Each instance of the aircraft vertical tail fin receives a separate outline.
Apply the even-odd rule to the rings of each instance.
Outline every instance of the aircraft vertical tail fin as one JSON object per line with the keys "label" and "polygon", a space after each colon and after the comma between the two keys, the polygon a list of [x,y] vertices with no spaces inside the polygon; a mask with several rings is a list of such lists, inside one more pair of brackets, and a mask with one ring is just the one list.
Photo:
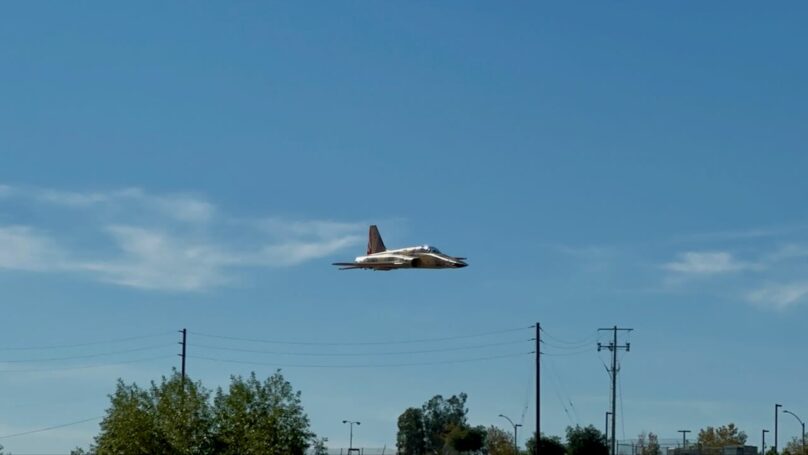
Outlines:
{"label": "aircraft vertical tail fin", "polygon": [[378,229],[376,225],[371,225],[369,228],[369,234],[367,252],[368,255],[385,251],[386,249],[381,236]]}

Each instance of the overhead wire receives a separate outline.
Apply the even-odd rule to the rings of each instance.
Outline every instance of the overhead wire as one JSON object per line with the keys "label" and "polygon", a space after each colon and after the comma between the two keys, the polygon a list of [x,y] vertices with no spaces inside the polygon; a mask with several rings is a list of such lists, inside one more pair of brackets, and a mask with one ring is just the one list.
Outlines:
{"label": "overhead wire", "polygon": [[[564,399],[562,398],[558,387],[552,387],[553,391],[566,415],[571,425],[575,423],[571,415]],[[542,358],[540,359],[541,365],[545,367],[545,369],[550,369],[546,359]]]}
{"label": "overhead wire", "polygon": [[[311,346],[372,346],[397,345],[438,342],[479,338],[522,331],[533,327],[531,326],[452,336],[412,339],[353,342],[332,341],[322,342],[314,342],[287,340],[271,340],[220,335],[197,332],[188,332],[198,337],[254,343]],[[191,355],[188,358],[224,363],[271,366],[281,368],[387,368],[429,365],[440,365],[477,362],[534,355],[534,351],[434,361],[425,361],[394,363],[336,364],[281,364],[270,362],[256,362]],[[223,351],[298,356],[345,357],[421,354],[470,350],[521,344],[529,340],[524,339],[429,349],[419,349],[383,352],[372,352],[356,353],[287,352],[194,344],[197,348]],[[28,346],[0,347],[0,351],[12,352],[17,351],[58,350],[110,344],[174,335],[175,331],[77,343]],[[175,358],[177,354],[165,355],[103,363],[49,367],[0,369],[0,374],[6,373],[49,372],[89,369]],[[139,352],[162,348],[169,345],[160,344],[97,353],[57,356],[34,359],[9,359],[0,363],[13,364],[48,362],[85,359]],[[101,416],[33,430],[0,436],[0,439],[10,438],[43,432],[100,419]],[[523,421],[526,410],[522,414]]]}
{"label": "overhead wire", "polygon": [[238,364],[262,366],[269,366],[277,368],[331,368],[335,369],[348,368],[378,368],[439,365],[474,362],[517,357],[533,354],[533,351],[518,353],[487,356],[474,358],[454,359],[435,361],[400,363],[372,364],[286,364],[270,362],[263,362],[235,360],[193,355],[187,357],[193,359],[205,360],[214,362]]}
{"label": "overhead wire", "polygon": [[100,364],[83,365],[45,368],[15,369],[0,370],[0,374],[5,373],[16,373],[39,372],[65,371],[87,369],[98,368],[151,361],[154,360],[158,360],[177,357],[176,355],[165,355],[124,361],[119,361]]}
{"label": "overhead wire", "polygon": [[85,423],[102,419],[104,417],[95,417],[71,422],[39,429],[22,432],[6,435],[0,436],[0,439],[5,439],[28,435],[38,433],[44,432]]}
{"label": "overhead wire", "polygon": [[79,355],[57,357],[33,359],[20,359],[0,360],[0,364],[9,363],[33,363],[57,361],[71,360],[91,358],[101,357],[115,355],[159,349],[168,347],[170,345],[162,344],[160,345],[154,345],[150,346],[117,351],[99,353]]}
{"label": "overhead wire", "polygon": [[36,350],[66,349],[71,348],[82,347],[105,344],[111,344],[144,339],[153,338],[174,334],[177,332],[161,332],[163,333],[152,334],[102,340],[71,344],[60,344],[36,346],[10,347],[0,347],[0,351],[13,351]]}
{"label": "overhead wire", "polygon": [[565,400],[569,405],[577,424],[580,420],[577,411],[569,393],[567,391],[563,384],[565,383],[561,378],[559,373],[559,369],[556,363],[548,359],[548,362],[551,362],[553,366],[550,370],[562,395],[563,395]]}
{"label": "overhead wire", "polygon": [[[483,349],[502,346],[516,345],[529,341],[525,339],[472,344],[473,345],[378,352],[292,352],[276,350],[266,350],[205,344],[195,344],[196,348],[222,351],[277,355],[309,357],[364,357],[410,355]],[[359,342],[317,342],[265,340],[190,332],[197,336],[235,341],[280,344],[320,346],[357,346],[390,345],[467,339],[523,331],[531,327],[522,327],[460,335],[406,340]],[[160,349],[169,345],[160,344],[103,352],[35,358],[0,360],[0,365],[21,364],[31,364],[97,358]],[[423,361],[406,363],[360,364],[337,365],[293,364],[288,365],[265,362],[251,362],[258,364],[294,367],[351,368],[355,367],[376,368],[469,362],[524,355],[511,353],[464,359],[454,359],[439,361]],[[27,351],[74,348],[132,341],[176,334],[176,331],[153,334],[124,337],[80,343],[12,347],[0,348],[0,351]],[[144,358],[92,364],[24,368],[26,367],[0,369],[0,373],[44,372],[86,369],[172,358],[176,355],[163,355]],[[237,359],[194,356],[192,357],[218,362],[239,363],[248,363]]]}
{"label": "overhead wire", "polygon": [[385,345],[425,343],[431,342],[456,340],[474,338],[523,331],[534,327],[533,325],[528,327],[522,327],[476,333],[474,334],[441,337],[401,340],[377,341],[351,342],[337,341],[310,341],[288,340],[275,340],[230,336],[191,331],[189,333],[196,336],[203,337],[255,343],[289,345],[320,346],[362,346]]}
{"label": "overhead wire", "polygon": [[589,344],[593,342],[599,336],[597,331],[592,332],[584,338],[578,340],[570,341],[553,335],[547,332],[545,328],[542,328],[541,331],[543,337],[548,338],[558,343],[566,345],[580,345]]}
{"label": "overhead wire", "polygon": [[544,346],[550,347],[555,349],[564,350],[577,350],[588,347],[592,347],[594,343],[589,342],[578,345],[560,345],[549,342],[542,340],[541,343]]}
{"label": "overhead wire", "polygon": [[534,387],[535,382],[536,370],[532,362],[528,364],[528,376],[524,405],[522,411],[520,420],[520,424],[524,425],[527,412],[529,408],[530,401]]}
{"label": "overhead wire", "polygon": [[558,353],[541,351],[543,356],[560,357],[574,356],[592,353],[594,349],[590,348],[571,352],[564,352]]}
{"label": "overhead wire", "polygon": [[623,400],[622,381],[618,380],[618,385],[620,405],[621,428],[622,436],[623,440],[627,439],[625,433],[624,412]]}
{"label": "overhead wire", "polygon": [[253,349],[215,346],[203,344],[193,344],[194,348],[198,348],[224,351],[265,354],[291,356],[333,357],[385,356],[390,355],[405,355],[431,353],[459,351],[501,346],[521,344],[530,340],[525,339],[483,344],[455,347],[402,351],[374,352],[328,353],[320,352],[299,352],[277,351]]}

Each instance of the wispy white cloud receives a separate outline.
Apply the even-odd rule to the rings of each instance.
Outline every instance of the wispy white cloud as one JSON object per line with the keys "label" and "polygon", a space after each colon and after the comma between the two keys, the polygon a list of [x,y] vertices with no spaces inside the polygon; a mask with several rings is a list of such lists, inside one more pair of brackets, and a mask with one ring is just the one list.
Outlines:
{"label": "wispy white cloud", "polygon": [[221,285],[230,281],[225,269],[232,263],[224,252],[209,239],[202,241],[190,241],[155,230],[129,226],[112,226],[107,228],[107,232],[114,238],[120,253],[111,258],[74,264],[77,269],[94,273],[100,280],[116,284],[146,289],[185,291],[194,291]]}
{"label": "wispy white cloud", "polygon": [[11,269],[29,271],[41,271],[59,269],[65,267],[63,254],[59,246],[44,233],[32,228],[24,226],[0,226],[0,269]]}
{"label": "wispy white cloud", "polygon": [[[788,238],[788,243],[783,243],[784,239],[762,239],[768,236],[778,236],[776,230],[737,231],[739,239],[742,233],[747,232],[746,238],[756,236],[760,239],[753,245],[744,243],[743,250],[748,260],[739,260],[731,250],[697,251],[690,251],[677,254],[675,260],[661,265],[666,272],[665,283],[672,289],[677,289],[683,286],[705,286],[712,292],[718,290],[725,295],[733,295],[762,309],[784,310],[804,302],[808,302],[808,282],[803,278],[808,270],[805,260],[808,256],[808,245],[791,235]],[[797,228],[784,229],[778,234],[783,235],[796,233]],[[721,276],[722,280],[706,280],[708,278]],[[695,282],[690,278],[704,278]],[[738,272],[744,272],[741,279]]]}
{"label": "wispy white cloud", "polygon": [[64,207],[79,209],[105,208],[111,210],[124,207],[140,211],[153,212],[179,221],[192,222],[203,222],[210,221],[215,213],[215,207],[210,203],[196,196],[185,194],[156,195],[147,193],[139,188],[127,188],[105,192],[81,192],[61,191],[50,189],[28,189],[24,194],[36,201]]}
{"label": "wispy white cloud", "polygon": [[675,261],[664,264],[663,268],[676,273],[692,275],[707,275],[722,274],[752,269],[760,269],[762,266],[758,264],[736,260],[731,253],[723,251],[706,251],[700,252],[692,251],[690,252],[680,253]]}
{"label": "wispy white cloud", "polygon": [[66,192],[48,189],[6,187],[11,199],[22,199],[41,210],[54,206],[77,214],[67,226],[61,218],[58,227],[47,228],[33,225],[0,226],[0,268],[25,271],[79,273],[103,282],[149,290],[197,291],[232,283],[236,269],[250,267],[286,267],[321,258],[362,242],[363,224],[338,222],[329,220],[288,220],[276,217],[237,220],[224,214],[211,203],[197,196],[185,195],[154,195],[137,188],[130,188],[105,192]]}
{"label": "wispy white cloud", "polygon": [[808,230],[808,226],[802,225],[788,225],[784,226],[757,227],[742,229],[718,231],[699,233],[680,236],[670,239],[674,242],[692,242],[709,241],[707,242],[734,241],[778,237],[803,231]]}
{"label": "wispy white cloud", "polygon": [[784,245],[778,248],[771,254],[767,255],[766,260],[770,262],[774,263],[796,259],[799,259],[808,257],[808,245],[792,243],[790,244]]}
{"label": "wispy white cloud", "polygon": [[764,307],[779,310],[784,310],[790,307],[801,303],[808,302],[808,281],[797,281],[799,282],[772,284],[768,284],[763,286],[748,293],[747,298],[751,303]]}

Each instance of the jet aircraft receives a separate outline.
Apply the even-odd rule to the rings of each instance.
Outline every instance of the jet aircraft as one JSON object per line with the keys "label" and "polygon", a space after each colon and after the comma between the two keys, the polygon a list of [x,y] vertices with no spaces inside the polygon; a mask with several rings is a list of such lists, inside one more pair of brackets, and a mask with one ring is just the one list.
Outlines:
{"label": "jet aircraft", "polygon": [[434,247],[427,245],[387,250],[380,235],[376,225],[370,225],[369,230],[369,236],[366,256],[357,256],[354,262],[338,262],[332,264],[340,267],[340,270],[353,269],[369,269],[383,271],[405,268],[427,268],[431,269],[444,268],[461,268],[467,266],[466,258],[449,256]]}

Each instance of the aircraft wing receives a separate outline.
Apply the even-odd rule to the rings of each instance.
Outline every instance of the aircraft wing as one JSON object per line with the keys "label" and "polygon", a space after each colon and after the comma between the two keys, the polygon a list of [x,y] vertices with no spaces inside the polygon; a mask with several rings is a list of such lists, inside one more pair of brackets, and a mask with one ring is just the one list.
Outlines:
{"label": "aircraft wing", "polygon": [[362,265],[357,263],[351,262],[349,263],[332,263],[332,265],[337,266],[339,266],[339,270],[346,270],[350,269],[367,268]]}
{"label": "aircraft wing", "polygon": [[374,262],[344,262],[332,263],[332,265],[339,266],[340,270],[355,269],[389,270],[400,268],[404,268],[411,267],[411,265],[413,258],[403,256],[399,257],[393,257],[388,261],[380,262],[382,261]]}

